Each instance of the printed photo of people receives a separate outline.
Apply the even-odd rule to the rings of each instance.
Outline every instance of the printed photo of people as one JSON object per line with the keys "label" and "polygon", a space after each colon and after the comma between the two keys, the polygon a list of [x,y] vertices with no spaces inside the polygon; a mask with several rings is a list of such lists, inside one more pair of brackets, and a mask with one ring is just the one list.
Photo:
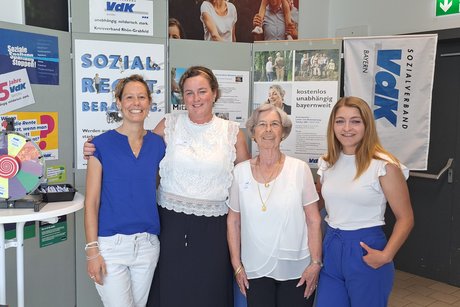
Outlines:
{"label": "printed photo of people", "polygon": [[265,40],[294,40],[298,39],[299,0],[169,0],[169,18],[177,21],[184,31],[180,38],[199,40],[236,42],[251,42]]}
{"label": "printed photo of people", "polygon": [[254,110],[261,105],[267,103],[272,104],[280,108],[285,111],[289,115],[291,115],[292,83],[285,83],[281,85],[276,83],[272,84],[264,83],[257,83],[254,87]]}
{"label": "printed photo of people", "polygon": [[337,81],[339,77],[339,73],[338,70],[340,58],[338,49],[325,49],[321,50],[297,50],[295,53],[295,81]]}
{"label": "printed photo of people", "polygon": [[293,72],[294,50],[284,50],[282,51],[267,51],[255,52],[254,59],[254,80],[257,82],[272,82],[293,81]]}

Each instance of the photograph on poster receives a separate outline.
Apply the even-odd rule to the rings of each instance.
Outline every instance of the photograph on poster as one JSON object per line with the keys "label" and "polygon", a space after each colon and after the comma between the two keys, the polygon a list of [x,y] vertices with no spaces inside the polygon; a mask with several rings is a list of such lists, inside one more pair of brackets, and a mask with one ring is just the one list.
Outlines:
{"label": "photograph on poster", "polygon": [[275,105],[281,108],[289,115],[291,115],[291,104],[290,97],[292,97],[292,84],[288,83],[281,84],[277,83],[259,83],[255,85],[254,96],[254,100],[253,109],[255,109],[261,105],[266,103],[270,103]]}
{"label": "photograph on poster", "polygon": [[294,81],[337,81],[339,77],[338,69],[340,58],[338,49],[323,49],[321,50],[297,50],[295,58],[295,74]]}
{"label": "photograph on poster", "polygon": [[283,50],[281,51],[267,51],[255,52],[254,57],[254,82],[272,82],[293,81],[293,72],[294,50]]}
{"label": "photograph on poster", "polygon": [[[182,25],[187,39],[216,41],[252,42],[260,40],[276,40],[297,39],[298,35],[299,11],[299,0],[169,0],[169,18],[174,18]],[[261,27],[256,29],[255,26]]]}

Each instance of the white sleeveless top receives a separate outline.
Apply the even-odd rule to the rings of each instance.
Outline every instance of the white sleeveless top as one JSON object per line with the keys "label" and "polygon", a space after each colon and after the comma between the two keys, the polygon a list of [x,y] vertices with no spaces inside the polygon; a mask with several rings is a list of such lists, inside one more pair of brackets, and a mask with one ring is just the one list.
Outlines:
{"label": "white sleeveless top", "polygon": [[[320,158],[318,162],[318,173],[322,186],[322,193],[325,203],[325,207],[328,214],[324,220],[333,228],[345,230],[354,230],[376,226],[385,225],[384,217],[387,201],[380,184],[379,177],[386,175],[386,165],[392,161],[390,158],[382,154],[379,156],[384,160],[374,159],[373,158],[368,168],[359,178],[355,179],[356,170],[355,155],[347,155],[342,152],[334,166],[330,167],[327,162]],[[409,171],[404,165],[400,164],[400,167],[406,179],[408,178]]]}
{"label": "white sleeveless top", "polygon": [[165,135],[166,151],[164,159],[160,162],[160,174],[161,178],[158,196],[158,204],[165,208],[179,212],[201,216],[220,216],[227,213],[228,192],[232,181],[232,172],[236,155],[236,150],[235,146],[239,129],[239,124],[231,121],[220,119],[214,115],[210,122],[203,124],[195,124],[189,118],[187,113],[165,114]]}

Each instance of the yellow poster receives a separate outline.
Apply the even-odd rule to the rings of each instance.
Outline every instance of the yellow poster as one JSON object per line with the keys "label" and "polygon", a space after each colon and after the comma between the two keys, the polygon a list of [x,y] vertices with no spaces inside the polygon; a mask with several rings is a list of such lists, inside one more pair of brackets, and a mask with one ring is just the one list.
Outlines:
{"label": "yellow poster", "polygon": [[0,116],[1,122],[2,122],[1,129],[3,131],[7,129],[6,120],[12,118],[14,119],[14,131],[24,135],[36,143],[41,150],[46,160],[58,160],[58,112],[9,112]]}

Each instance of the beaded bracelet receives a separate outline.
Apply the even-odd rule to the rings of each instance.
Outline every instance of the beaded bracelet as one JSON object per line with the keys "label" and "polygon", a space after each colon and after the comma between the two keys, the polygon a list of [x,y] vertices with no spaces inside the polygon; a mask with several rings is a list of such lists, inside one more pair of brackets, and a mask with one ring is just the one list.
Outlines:
{"label": "beaded bracelet", "polygon": [[90,242],[86,244],[84,249],[85,249],[86,252],[88,249],[95,248],[99,248],[99,244],[98,241],[94,241]]}

